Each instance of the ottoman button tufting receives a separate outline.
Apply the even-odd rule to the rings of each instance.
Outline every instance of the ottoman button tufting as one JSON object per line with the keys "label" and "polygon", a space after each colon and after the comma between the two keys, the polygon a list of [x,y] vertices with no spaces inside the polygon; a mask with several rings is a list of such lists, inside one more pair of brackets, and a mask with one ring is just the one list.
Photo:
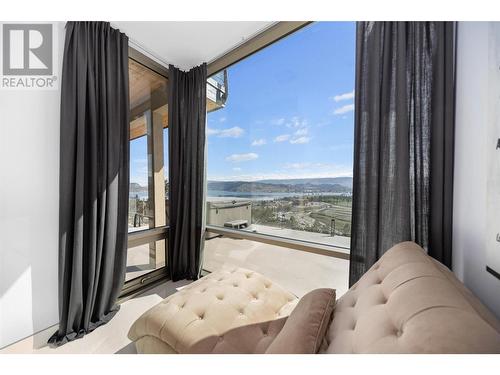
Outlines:
{"label": "ottoman button tufting", "polygon": [[[230,276],[230,271],[216,271],[209,276],[196,281],[194,285],[182,289],[176,296],[163,302],[164,310],[152,308],[151,313],[145,314],[134,324],[129,335],[133,341],[141,342],[153,336],[162,343],[157,343],[163,352],[180,352],[185,353],[198,350],[199,343],[208,332],[218,333],[214,341],[222,346],[214,352],[230,350],[234,344],[231,339],[227,340],[221,333],[247,325],[274,320],[286,315],[275,313],[283,310],[284,306],[288,306],[287,300],[295,300],[294,296],[258,273],[239,268],[233,272],[234,276]],[[268,328],[263,328],[261,332],[260,339],[271,336]],[[188,336],[180,327],[185,327],[187,321],[195,323],[190,326]],[[253,343],[252,338],[242,337],[242,342]],[[272,288],[272,297],[266,289]],[[143,348],[138,345],[138,351],[143,352]],[[210,315],[206,316],[208,310]]]}

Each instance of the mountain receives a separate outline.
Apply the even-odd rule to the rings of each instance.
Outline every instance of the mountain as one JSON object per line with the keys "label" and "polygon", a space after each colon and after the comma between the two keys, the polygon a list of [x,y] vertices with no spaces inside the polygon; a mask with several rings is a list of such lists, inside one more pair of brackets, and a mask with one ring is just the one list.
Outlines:
{"label": "mountain", "polygon": [[[284,179],[280,180],[276,179],[263,180],[248,182],[250,181],[208,181],[208,189],[214,191],[238,192],[245,193],[257,192],[268,193],[317,193],[321,192],[336,193],[347,193],[352,191],[352,177],[336,177],[334,178],[315,178],[293,179]],[[138,193],[148,191],[148,187],[131,181],[130,186],[130,193]]]}
{"label": "mountain", "polygon": [[313,178],[291,179],[274,179],[260,180],[256,182],[273,184],[277,184],[300,185],[304,184],[317,185],[329,185],[336,184],[347,187],[352,189],[352,177],[335,177],[331,178]]}
{"label": "mountain", "polygon": [[257,182],[235,181],[208,181],[208,189],[213,190],[235,192],[289,192],[289,186],[284,184],[274,184]]}
{"label": "mountain", "polygon": [[137,183],[133,182],[131,182],[129,186],[129,192],[134,193],[142,192],[144,191],[148,191],[148,188]]}
{"label": "mountain", "polygon": [[283,183],[290,180],[275,180],[276,183],[272,182],[254,181],[255,182],[239,181],[208,181],[208,190],[216,191],[237,192],[248,193],[252,192],[275,193],[317,193],[321,192],[338,193],[347,193],[351,191],[350,187],[342,185],[338,183],[309,183],[305,182],[299,183]]}

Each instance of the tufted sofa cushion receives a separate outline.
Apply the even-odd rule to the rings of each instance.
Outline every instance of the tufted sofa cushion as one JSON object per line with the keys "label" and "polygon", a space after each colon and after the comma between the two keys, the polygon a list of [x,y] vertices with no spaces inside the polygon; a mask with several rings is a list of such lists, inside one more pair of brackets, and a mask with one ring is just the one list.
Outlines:
{"label": "tufted sofa cushion", "polygon": [[281,329],[298,300],[295,296],[258,273],[241,268],[231,268],[218,271],[204,277],[170,296],[146,312],[134,323],[129,332],[129,338],[136,342],[138,353],[263,353]]}
{"label": "tufted sofa cushion", "polygon": [[374,266],[344,295],[337,301],[333,319],[320,352],[325,353],[500,353],[500,330],[498,322],[478,300],[442,265],[426,255],[423,249],[414,243],[405,242],[395,246],[384,254]]}

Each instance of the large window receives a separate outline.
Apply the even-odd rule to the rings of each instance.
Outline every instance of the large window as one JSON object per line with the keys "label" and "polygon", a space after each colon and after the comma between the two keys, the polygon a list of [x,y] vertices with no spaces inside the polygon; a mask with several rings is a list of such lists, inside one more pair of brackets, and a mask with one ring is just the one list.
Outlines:
{"label": "large window", "polygon": [[129,286],[134,284],[143,285],[149,280],[153,280],[166,274],[166,250],[167,244],[165,239],[168,222],[168,137],[167,94],[167,77],[151,69],[145,61],[140,62],[130,58],[129,63],[130,99],[130,181],[129,204],[129,245],[127,259],[126,281]]}
{"label": "large window", "polygon": [[355,65],[355,23],[322,22],[312,24],[258,52],[227,69],[227,99],[224,106],[209,113],[207,129],[208,143],[207,222],[209,226],[225,227],[325,245],[348,248],[350,244],[352,188],[354,87]]}
{"label": "large window", "polygon": [[[126,270],[126,283],[122,294],[126,295],[144,286],[167,276],[168,227],[169,223],[168,178],[168,134],[167,71],[133,49],[133,57],[129,61],[130,121],[130,178],[128,228],[128,248]],[[222,72],[210,78],[207,83],[207,108],[212,111],[222,107],[226,97],[225,74]]]}

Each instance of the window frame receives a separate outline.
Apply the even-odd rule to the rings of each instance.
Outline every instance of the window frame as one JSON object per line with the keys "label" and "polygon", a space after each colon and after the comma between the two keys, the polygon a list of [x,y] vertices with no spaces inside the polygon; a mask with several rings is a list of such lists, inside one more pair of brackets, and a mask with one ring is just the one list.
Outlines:
{"label": "window frame", "polygon": [[[169,224],[162,226],[128,233],[127,244],[127,253],[130,248],[146,244],[151,242],[165,240],[165,266],[134,278],[126,281],[125,282],[119,297],[119,301],[121,302],[155,285],[160,282],[168,281],[170,277],[168,270],[168,244]],[[150,58],[133,47],[129,45],[129,59],[134,61],[166,79],[168,85],[169,80],[168,69]]]}
{"label": "window frame", "polygon": [[[262,32],[249,39],[245,42],[209,63],[207,67],[207,76],[208,78],[266,48],[286,37],[315,22],[313,21],[284,21],[277,22]],[[349,260],[350,255],[350,247],[328,245],[302,240],[297,240],[289,238],[276,236],[270,234],[258,233],[242,230],[231,229],[212,225],[205,225],[205,240],[224,236],[237,239],[243,239],[273,245],[284,247],[298,251],[312,253],[344,260]],[[207,197],[207,189],[205,189],[205,202]],[[206,236],[213,233],[216,237]],[[209,183],[207,177],[205,183]]]}

